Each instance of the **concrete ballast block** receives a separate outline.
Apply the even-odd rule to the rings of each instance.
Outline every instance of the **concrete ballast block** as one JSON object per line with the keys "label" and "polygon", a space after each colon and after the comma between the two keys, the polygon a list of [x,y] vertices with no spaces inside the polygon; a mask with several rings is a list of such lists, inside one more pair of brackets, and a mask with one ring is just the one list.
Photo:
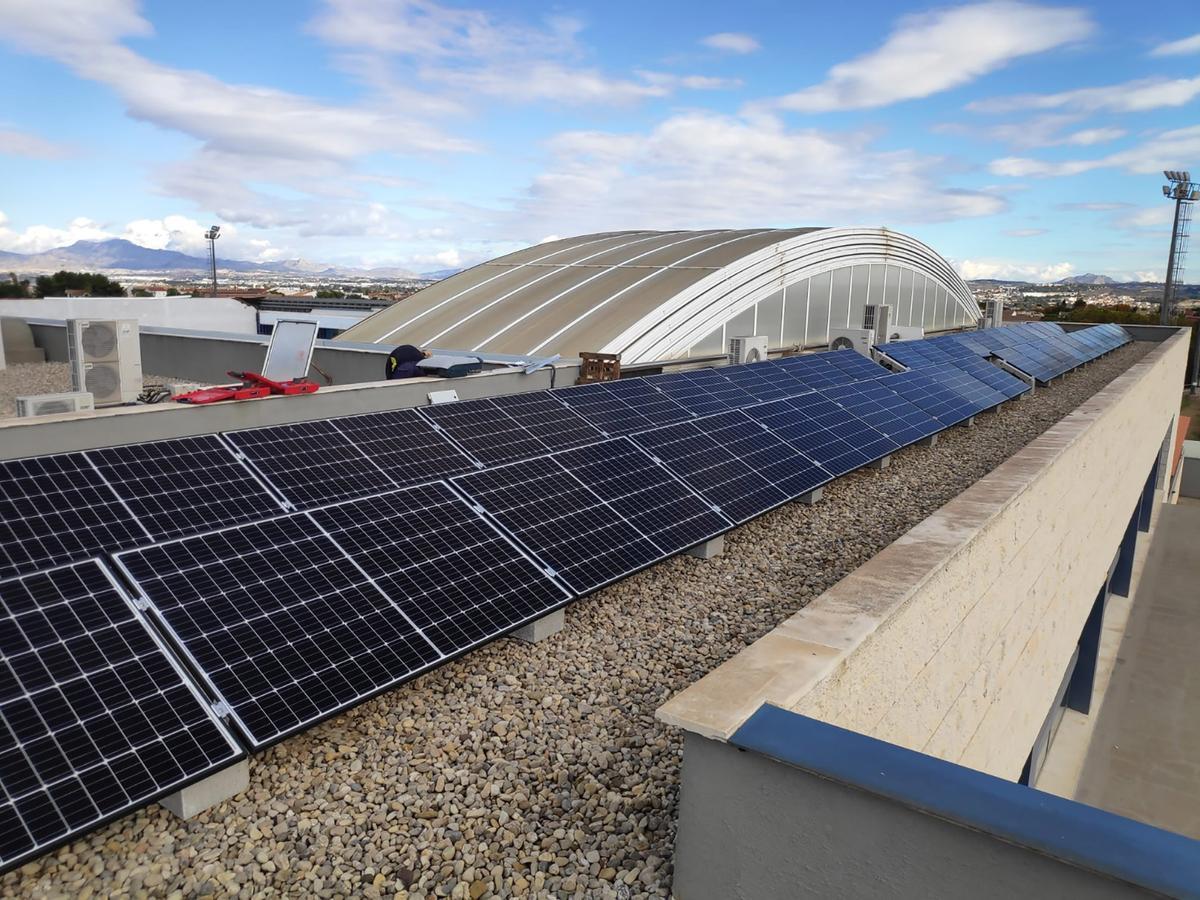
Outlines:
{"label": "concrete ballast block", "polygon": [[822,499],[823,493],[823,487],[818,487],[812,491],[797,498],[799,502],[809,505],[813,505],[817,502]]}
{"label": "concrete ballast block", "polygon": [[868,468],[879,470],[887,469],[890,466],[891,458],[890,454],[883,457],[868,464]]}
{"label": "concrete ballast block", "polygon": [[916,442],[916,446],[929,447],[937,446],[939,436],[938,434],[933,434]]}
{"label": "concrete ballast block", "polygon": [[560,609],[527,624],[514,632],[512,636],[529,643],[537,643],[550,637],[562,630],[565,624],[565,617],[564,610]]}
{"label": "concrete ballast block", "polygon": [[708,559],[716,556],[722,553],[724,549],[724,535],[719,535],[701,544],[695,546],[686,551],[687,555],[693,556],[704,559]]}
{"label": "concrete ballast block", "polygon": [[190,819],[221,802],[231,798],[246,790],[249,784],[249,774],[248,761],[244,759],[162,799],[158,803],[182,819]]}

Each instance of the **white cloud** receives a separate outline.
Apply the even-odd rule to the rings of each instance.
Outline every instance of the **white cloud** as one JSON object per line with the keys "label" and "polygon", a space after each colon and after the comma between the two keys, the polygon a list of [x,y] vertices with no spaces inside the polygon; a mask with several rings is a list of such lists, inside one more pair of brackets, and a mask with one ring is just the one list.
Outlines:
{"label": "white cloud", "polygon": [[560,134],[549,142],[550,164],[533,182],[505,228],[511,234],[565,234],[634,227],[683,228],[831,224],[860,224],[946,220],[997,213],[1005,208],[1005,199],[989,193],[942,188],[937,182],[945,161],[907,151],[880,151],[871,147],[872,133],[832,133],[809,129],[788,130],[776,116],[763,115],[751,120],[707,112],[689,112],[672,116],[645,133],[579,131]]}
{"label": "white cloud", "polygon": [[836,110],[870,108],[928,96],[968,83],[1017,59],[1082,39],[1094,29],[1086,12],[1077,8],[1044,6],[999,0],[903,17],[880,48],[831,68],[824,82],[772,101],[779,108],[810,113]]}
{"label": "white cloud", "polygon": [[704,76],[668,76],[639,73],[639,79],[616,77],[580,62],[587,54],[576,40],[582,24],[568,17],[550,17],[537,26],[502,20],[487,11],[446,6],[429,0],[327,0],[308,28],[328,43],[348,51],[344,66],[385,94],[417,80],[438,90],[450,90],[460,105],[482,98],[509,103],[549,102],[576,105],[623,105],[649,98],[665,97],[677,89],[710,89],[720,85]]}
{"label": "white cloud", "polygon": [[74,218],[64,227],[55,227],[43,225],[31,225],[17,232],[8,226],[8,217],[0,211],[0,250],[22,253],[38,253],[54,248],[68,245],[80,240],[103,240],[113,236],[104,225],[85,217]]}
{"label": "white cloud", "polygon": [[1106,168],[1120,168],[1135,174],[1156,174],[1165,169],[1177,167],[1180,161],[1200,157],[1200,124],[1158,133],[1132,147],[1096,159],[1051,161],[1022,157],[1007,157],[994,160],[989,164],[989,170],[994,174],[1012,177],[1042,177],[1069,176]]}
{"label": "white cloud", "polygon": [[71,150],[63,145],[52,142],[32,133],[9,128],[0,127],[0,155],[20,156],[35,159],[55,159],[71,155]]}
{"label": "white cloud", "polygon": [[1134,273],[1135,280],[1141,282],[1160,283],[1164,281],[1164,277],[1160,271],[1150,270],[1141,270]]}
{"label": "white cloud", "polygon": [[1048,233],[1048,229],[1042,228],[1022,228],[1020,229],[1010,229],[1003,232],[1006,236],[1021,238],[1039,236]]}
{"label": "white cloud", "polygon": [[1188,37],[1161,44],[1152,49],[1149,55],[1155,57],[1186,55],[1200,53],[1200,33]]}
{"label": "white cloud", "polygon": [[1125,136],[1127,132],[1123,129],[1115,127],[1096,127],[1098,128],[1083,129],[1067,135],[1061,140],[1063,144],[1078,146],[1089,146],[1113,141]]}
{"label": "white cloud", "polygon": [[723,32],[710,35],[702,39],[700,43],[705,46],[716,50],[738,54],[747,54],[752,53],[760,49],[760,43],[753,37],[745,33]]}
{"label": "white cloud", "polygon": [[1169,202],[1164,198],[1163,202],[1158,206],[1143,208],[1127,216],[1121,217],[1119,221],[1119,227],[1136,230],[1170,231],[1173,222],[1174,204]]}
{"label": "white cloud", "polygon": [[1200,94],[1200,76],[1193,78],[1169,79],[1160,77],[1141,79],[1108,86],[1084,88],[1048,94],[1027,94],[985,99],[969,103],[967,108],[978,112],[999,113],[1027,110],[1064,110],[1082,112],[1114,112],[1119,113],[1138,112],[1160,108],[1184,106]]}
{"label": "white cloud", "polygon": [[638,70],[636,74],[650,85],[661,87],[669,91],[673,91],[677,89],[698,90],[719,90],[739,87],[742,83],[739,79],[697,75],[684,75],[644,70]]}
{"label": "white cloud", "polygon": [[951,262],[964,280],[994,279],[1028,281],[1042,283],[1048,283],[1073,275],[1078,269],[1070,262],[1047,263],[1041,262],[1020,262],[1008,260],[982,259],[978,260],[965,259]]}

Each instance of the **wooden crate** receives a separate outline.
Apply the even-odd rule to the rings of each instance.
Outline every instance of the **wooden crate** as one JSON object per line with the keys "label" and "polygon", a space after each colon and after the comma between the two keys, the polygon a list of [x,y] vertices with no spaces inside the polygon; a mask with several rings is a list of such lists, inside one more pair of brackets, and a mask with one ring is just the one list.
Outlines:
{"label": "wooden crate", "polygon": [[582,361],[578,383],[587,383],[613,381],[620,378],[620,354],[613,354],[586,352],[581,352],[580,357]]}

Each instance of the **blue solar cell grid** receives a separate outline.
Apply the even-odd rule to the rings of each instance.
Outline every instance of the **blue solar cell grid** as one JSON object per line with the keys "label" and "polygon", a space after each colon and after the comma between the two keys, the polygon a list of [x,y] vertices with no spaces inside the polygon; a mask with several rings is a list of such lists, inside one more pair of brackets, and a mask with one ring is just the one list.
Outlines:
{"label": "blue solar cell grid", "polygon": [[943,424],[914,404],[887,388],[890,377],[859,382],[822,389],[821,394],[836,402],[875,429],[901,446],[908,445],[938,432],[944,428]]}
{"label": "blue solar cell grid", "polygon": [[731,520],[741,523],[832,480],[830,474],[741,411],[730,411],[633,435],[631,439],[666,466]]}
{"label": "blue solar cell grid", "polygon": [[813,461],[836,477],[879,459],[898,449],[897,443],[874,429],[847,410],[816,392],[748,408],[747,413]]}
{"label": "blue solar cell grid", "polygon": [[959,394],[943,384],[926,369],[913,369],[903,373],[899,373],[882,380],[882,385],[918,407],[947,427],[965,420],[973,414],[970,403]]}
{"label": "blue solar cell grid", "polygon": [[664,394],[684,409],[697,416],[702,416],[748,406],[756,402],[752,396],[712,369],[701,369],[692,371],[647,377],[645,381]]}
{"label": "blue solar cell grid", "polygon": [[690,418],[692,414],[661,392],[656,390],[642,378],[628,378],[615,381],[580,385],[556,390],[553,396],[600,430],[611,436],[627,434]]}

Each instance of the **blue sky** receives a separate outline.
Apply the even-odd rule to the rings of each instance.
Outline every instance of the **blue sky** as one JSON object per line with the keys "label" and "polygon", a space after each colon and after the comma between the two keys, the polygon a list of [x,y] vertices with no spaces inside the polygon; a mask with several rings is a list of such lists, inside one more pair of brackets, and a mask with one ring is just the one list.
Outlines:
{"label": "blue sky", "polygon": [[0,114],[0,249],[33,252],[83,239],[123,236],[141,244],[199,253],[206,225],[223,224],[222,253],[248,259],[297,258],[359,266],[395,265],[422,271],[468,264],[553,236],[616,229],[866,224],[893,227],[928,241],[969,277],[1055,278],[1091,270],[1121,277],[1162,278],[1172,207],[1161,195],[1161,168],[1200,168],[1200,36],[1193,3],[1050,5],[1004,1],[954,5],[617,2],[483,4],[395,0],[188,3],[127,0],[0,0],[0,78],[7,88]]}

